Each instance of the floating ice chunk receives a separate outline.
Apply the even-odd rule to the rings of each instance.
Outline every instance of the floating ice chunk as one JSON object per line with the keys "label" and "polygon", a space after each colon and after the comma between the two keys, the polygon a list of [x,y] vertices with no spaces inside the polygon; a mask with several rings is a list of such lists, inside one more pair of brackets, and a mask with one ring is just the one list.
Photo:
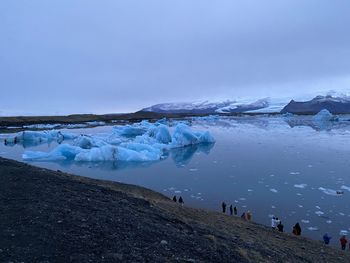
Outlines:
{"label": "floating ice chunk", "polygon": [[311,168],[314,166],[310,164],[306,167]]}
{"label": "floating ice chunk", "polygon": [[331,224],[332,222],[332,220],[327,220],[326,222],[327,224]]}
{"label": "floating ice chunk", "polygon": [[335,190],[321,187],[317,188],[324,193],[328,195],[338,196],[337,191]]}
{"label": "floating ice chunk", "polygon": [[67,144],[63,144],[61,145],[60,145],[50,152],[28,151],[25,152],[22,156],[23,159],[29,161],[54,161],[70,159],[74,159],[78,153],[79,153],[83,150],[79,147],[73,146]]}
{"label": "floating ice chunk", "polygon": [[196,168],[192,168],[188,170],[192,172],[198,171],[198,169]]}
{"label": "floating ice chunk", "polygon": [[181,193],[181,191],[180,190],[176,190],[175,193]]}
{"label": "floating ice chunk", "polygon": [[246,190],[249,192],[250,192],[254,191],[251,189]]}
{"label": "floating ice chunk", "polygon": [[346,190],[350,192],[350,187],[343,185],[342,184],[341,189]]}
{"label": "floating ice chunk", "polygon": [[346,230],[341,230],[340,233],[340,235],[347,235],[349,232]]}
{"label": "floating ice chunk", "polygon": [[104,121],[89,121],[91,122],[87,122],[85,123],[91,126],[102,126],[106,124]]}
{"label": "floating ice chunk", "polygon": [[317,227],[308,227],[307,229],[310,231],[317,231],[320,229]]}
{"label": "floating ice chunk", "polygon": [[305,219],[302,219],[301,222],[305,224],[311,223],[310,222],[310,221]]}
{"label": "floating ice chunk", "polygon": [[157,125],[159,126],[154,126],[150,127],[146,134],[148,136],[155,139],[156,141],[160,143],[167,144],[171,142],[172,138],[168,129],[168,127],[162,124]]}
{"label": "floating ice chunk", "polygon": [[300,193],[296,193],[297,196],[302,196],[302,194]]}
{"label": "floating ice chunk", "polygon": [[242,201],[246,200],[246,198],[242,197],[238,199]]}
{"label": "floating ice chunk", "polygon": [[191,131],[190,127],[184,124],[181,123],[176,125],[171,144],[172,147],[181,147],[189,145],[193,145],[201,143],[214,143],[215,139],[212,137],[208,131],[202,132],[195,132]]}
{"label": "floating ice chunk", "polygon": [[113,128],[113,132],[115,132],[117,134],[128,137],[134,137],[140,135],[141,135],[147,132],[149,128],[153,126],[152,124],[151,124],[147,121],[141,121],[143,122],[132,124],[133,125],[114,126]]}
{"label": "floating ice chunk", "polygon": [[323,109],[319,112],[314,116],[313,116],[312,120],[316,122],[322,122],[335,121],[339,119],[331,113],[326,109]]}
{"label": "floating ice chunk", "polygon": [[270,191],[274,193],[277,193],[279,191],[273,188],[271,188]]}
{"label": "floating ice chunk", "polygon": [[321,209],[320,206],[316,206],[314,207],[320,210]]}
{"label": "floating ice chunk", "polygon": [[339,215],[344,216],[345,216],[345,214],[341,212],[339,212]]}
{"label": "floating ice chunk", "polygon": [[293,175],[299,175],[301,173],[299,172],[291,172],[288,174]]}
{"label": "floating ice chunk", "polygon": [[272,204],[271,208],[274,209],[277,207],[273,205]]}
{"label": "floating ice chunk", "polygon": [[306,187],[308,185],[306,184],[294,184],[294,187],[298,188],[302,188],[302,189]]}
{"label": "floating ice chunk", "polygon": [[298,204],[299,209],[300,208],[303,208],[303,205]]}
{"label": "floating ice chunk", "polygon": [[323,215],[325,213],[321,211],[316,211],[315,214],[317,214],[319,216]]}
{"label": "floating ice chunk", "polygon": [[76,140],[75,138],[74,145],[77,146],[78,146],[84,149],[90,149],[93,147],[100,147],[106,145],[107,143],[100,139],[94,138],[90,136],[82,135],[80,135]]}

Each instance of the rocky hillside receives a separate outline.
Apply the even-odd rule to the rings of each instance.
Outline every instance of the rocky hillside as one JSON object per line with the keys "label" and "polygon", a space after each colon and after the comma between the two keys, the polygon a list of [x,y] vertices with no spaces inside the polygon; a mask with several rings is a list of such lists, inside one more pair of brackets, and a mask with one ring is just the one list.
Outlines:
{"label": "rocky hillside", "polygon": [[350,252],[324,246],[319,242],[274,231],[267,227],[245,221],[236,217],[181,206],[162,195],[140,187],[85,178],[47,170],[0,158],[0,262],[320,262],[350,262]]}

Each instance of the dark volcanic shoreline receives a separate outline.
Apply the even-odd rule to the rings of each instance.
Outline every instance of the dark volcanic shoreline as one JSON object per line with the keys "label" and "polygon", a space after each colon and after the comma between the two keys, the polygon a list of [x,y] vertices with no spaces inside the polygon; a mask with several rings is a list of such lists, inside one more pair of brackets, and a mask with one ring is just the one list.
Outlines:
{"label": "dark volcanic shoreline", "polygon": [[0,158],[0,262],[350,262],[350,254],[331,247],[326,247],[320,242],[279,233],[261,225],[247,222],[239,218],[192,208],[182,207],[160,194],[141,187],[86,178],[34,167],[14,161]]}

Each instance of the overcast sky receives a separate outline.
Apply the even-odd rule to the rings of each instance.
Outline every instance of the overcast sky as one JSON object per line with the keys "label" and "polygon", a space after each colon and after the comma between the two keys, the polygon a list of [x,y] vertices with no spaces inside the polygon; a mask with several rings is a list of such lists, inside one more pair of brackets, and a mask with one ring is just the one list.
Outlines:
{"label": "overcast sky", "polygon": [[48,114],[130,112],[156,103],[207,99],[211,100],[243,98],[280,97],[294,97],[332,90],[346,92],[350,91],[350,0],[234,0],[224,1],[186,0],[160,1],[142,0],[109,1],[67,0],[1,0],[0,5],[0,115],[17,114]]}

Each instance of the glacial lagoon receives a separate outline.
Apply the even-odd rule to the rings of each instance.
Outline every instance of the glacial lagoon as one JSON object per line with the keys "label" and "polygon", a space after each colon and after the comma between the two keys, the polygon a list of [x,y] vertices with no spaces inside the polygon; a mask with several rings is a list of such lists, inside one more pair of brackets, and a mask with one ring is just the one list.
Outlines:
{"label": "glacial lagoon", "polygon": [[[183,197],[186,205],[220,211],[222,201],[237,207],[239,216],[250,209],[254,221],[269,226],[273,215],[280,218],[285,227],[285,232],[291,232],[293,224],[300,222],[303,235],[320,241],[324,233],[330,234],[334,239],[330,242],[337,245],[340,233],[350,232],[350,122],[346,120],[346,115],[341,121],[316,121],[310,116],[259,116],[257,117],[217,117],[195,118],[186,120],[194,131],[209,131],[216,142],[171,149],[158,161],[136,162],[111,161],[103,162],[77,162],[70,160],[42,161],[25,161],[33,165],[95,178],[139,185],[158,191],[171,198],[175,195]],[[0,156],[22,161],[22,154],[27,151],[37,151],[48,152],[60,145],[56,140],[38,144],[28,143],[4,144],[4,140],[12,135],[1,134]],[[112,132],[113,126],[101,126],[101,127],[77,129],[62,129],[61,132],[66,132],[101,137]],[[172,133],[175,124],[170,122]],[[73,139],[63,143],[73,144]]]}

